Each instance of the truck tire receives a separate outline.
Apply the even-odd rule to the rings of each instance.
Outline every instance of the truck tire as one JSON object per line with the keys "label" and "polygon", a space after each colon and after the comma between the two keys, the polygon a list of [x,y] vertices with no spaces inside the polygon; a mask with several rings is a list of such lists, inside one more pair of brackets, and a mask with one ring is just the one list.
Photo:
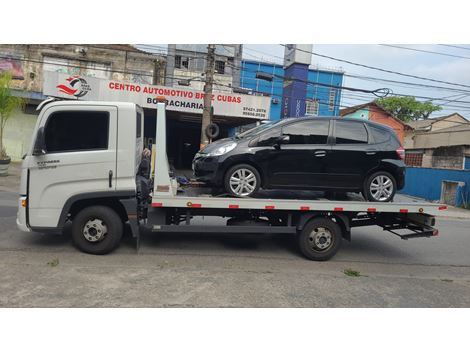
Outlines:
{"label": "truck tire", "polygon": [[119,245],[123,232],[123,222],[117,213],[111,208],[104,206],[90,206],[82,210],[76,215],[72,221],[72,239],[75,246],[82,251],[87,253],[100,255],[109,253],[115,249]]}
{"label": "truck tire", "polygon": [[321,261],[325,261],[333,257],[341,247],[342,241],[342,234],[340,226],[332,220],[327,218],[314,218],[307,223],[298,235],[298,243],[301,253],[310,260]]}

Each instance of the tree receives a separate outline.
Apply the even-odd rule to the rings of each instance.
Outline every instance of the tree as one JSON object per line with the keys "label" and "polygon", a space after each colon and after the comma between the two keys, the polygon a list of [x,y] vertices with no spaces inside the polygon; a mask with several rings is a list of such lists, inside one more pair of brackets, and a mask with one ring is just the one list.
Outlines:
{"label": "tree", "polygon": [[403,97],[394,96],[388,97],[380,98],[375,101],[379,106],[397,118],[405,122],[413,121],[423,119],[427,119],[432,112],[439,111],[442,109],[440,106],[436,105],[429,101],[423,102],[418,101],[413,97]]}
{"label": "tree", "polygon": [[11,91],[10,86],[12,80],[12,76],[10,72],[6,71],[0,73],[0,160],[9,159],[6,153],[4,146],[3,135],[6,123],[11,116],[14,110],[20,108],[24,106],[26,102],[24,98],[20,97],[13,96]]}

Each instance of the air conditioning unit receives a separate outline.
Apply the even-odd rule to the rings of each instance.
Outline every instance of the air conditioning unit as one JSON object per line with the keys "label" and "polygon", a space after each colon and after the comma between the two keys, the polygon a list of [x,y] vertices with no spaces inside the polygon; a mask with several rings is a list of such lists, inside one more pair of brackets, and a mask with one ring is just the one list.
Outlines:
{"label": "air conditioning unit", "polygon": [[273,104],[279,104],[279,99],[275,98],[273,98],[272,101]]}

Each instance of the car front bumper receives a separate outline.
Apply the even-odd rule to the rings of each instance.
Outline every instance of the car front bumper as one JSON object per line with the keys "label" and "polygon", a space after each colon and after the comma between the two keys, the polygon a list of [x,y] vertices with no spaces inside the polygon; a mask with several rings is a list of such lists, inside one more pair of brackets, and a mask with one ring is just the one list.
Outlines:
{"label": "car front bumper", "polygon": [[197,180],[214,186],[220,186],[222,177],[220,174],[220,163],[218,157],[208,157],[203,154],[197,153],[192,163],[193,174]]}

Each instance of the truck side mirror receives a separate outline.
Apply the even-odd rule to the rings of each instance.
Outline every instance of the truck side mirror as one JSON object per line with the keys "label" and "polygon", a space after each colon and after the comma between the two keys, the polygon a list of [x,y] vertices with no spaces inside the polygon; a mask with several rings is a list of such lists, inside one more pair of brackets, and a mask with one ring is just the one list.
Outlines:
{"label": "truck side mirror", "polygon": [[42,155],[46,154],[45,141],[44,131],[44,127],[40,127],[42,128],[39,128],[37,133],[35,142],[32,155],[33,154],[35,156]]}

